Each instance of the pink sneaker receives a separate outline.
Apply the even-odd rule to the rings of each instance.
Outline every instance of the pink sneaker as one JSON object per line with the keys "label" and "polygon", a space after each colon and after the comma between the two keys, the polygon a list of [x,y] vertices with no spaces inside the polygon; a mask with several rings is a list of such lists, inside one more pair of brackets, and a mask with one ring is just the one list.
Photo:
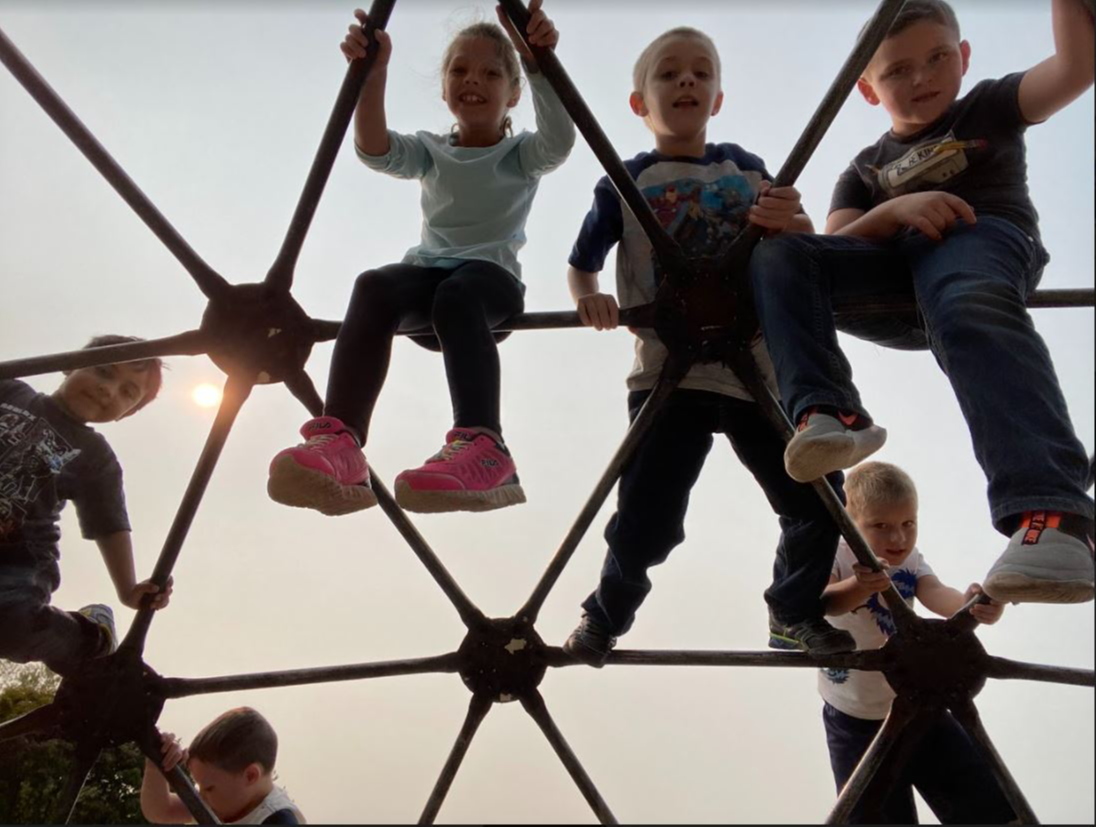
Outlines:
{"label": "pink sneaker", "polygon": [[457,511],[486,511],[526,502],[526,497],[517,477],[515,464],[506,448],[486,434],[464,429],[453,429],[447,434],[445,447],[419,468],[403,471],[395,481],[395,494],[398,504],[406,510],[424,513],[435,513]]}
{"label": "pink sneaker", "polygon": [[305,423],[299,431],[306,443],[280,451],[272,461],[269,469],[268,494],[275,501],[286,505],[315,509],[327,515],[341,515],[375,506],[378,501],[370,486],[369,470],[364,453],[339,419],[332,417],[319,417]]}

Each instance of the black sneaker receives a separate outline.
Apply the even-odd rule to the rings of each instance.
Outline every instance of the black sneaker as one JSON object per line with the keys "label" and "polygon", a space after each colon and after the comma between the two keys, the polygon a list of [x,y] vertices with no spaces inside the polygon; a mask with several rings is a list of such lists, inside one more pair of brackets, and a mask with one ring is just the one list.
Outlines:
{"label": "black sneaker", "polygon": [[575,659],[596,668],[602,668],[618,640],[607,629],[589,615],[584,613],[579,624],[562,646],[563,651]]}
{"label": "black sneaker", "polygon": [[802,650],[814,655],[827,655],[851,652],[856,649],[855,640],[849,632],[835,628],[823,618],[811,618],[795,623],[787,624],[777,619],[771,612],[769,618],[770,633],[769,648],[784,650]]}

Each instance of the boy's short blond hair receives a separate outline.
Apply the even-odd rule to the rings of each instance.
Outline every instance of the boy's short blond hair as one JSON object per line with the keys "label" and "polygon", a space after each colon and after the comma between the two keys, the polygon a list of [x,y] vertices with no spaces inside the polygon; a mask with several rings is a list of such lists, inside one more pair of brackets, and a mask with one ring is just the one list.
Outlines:
{"label": "boy's short blond hair", "polygon": [[634,91],[642,94],[650,72],[655,54],[662,44],[675,37],[682,37],[695,39],[705,45],[712,53],[715,65],[717,80],[721,78],[721,65],[719,53],[712,38],[700,30],[690,27],[685,26],[673,28],[656,37],[642,52],[634,65],[633,78]]}
{"label": "boy's short blond hair", "polygon": [[860,513],[869,507],[884,504],[892,504],[907,500],[917,501],[917,490],[913,480],[904,470],[890,463],[873,461],[863,463],[850,471],[846,476],[845,487],[849,512]]}
{"label": "boy's short blond hair", "polygon": [[230,773],[239,773],[252,764],[259,764],[267,775],[274,769],[278,747],[278,739],[273,727],[260,713],[248,706],[229,710],[216,718],[196,735],[189,748],[189,757],[196,759]]}
{"label": "boy's short blond hair", "polygon": [[[946,0],[908,0],[905,4],[886,34],[885,40],[896,36],[915,24],[925,20],[945,26],[955,33],[959,40],[961,34],[958,19],[953,9]],[[868,21],[862,28],[859,36],[863,36],[871,21]]]}

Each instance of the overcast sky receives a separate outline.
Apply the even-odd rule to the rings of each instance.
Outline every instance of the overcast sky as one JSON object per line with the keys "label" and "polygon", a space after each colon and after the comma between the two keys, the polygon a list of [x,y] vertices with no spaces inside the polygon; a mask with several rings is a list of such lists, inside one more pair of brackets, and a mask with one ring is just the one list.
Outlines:
{"label": "overcast sky", "polygon": [[[279,247],[346,68],[337,48],[353,11],[345,3],[33,4],[0,0],[0,25],[200,254],[233,283],[261,280]],[[435,655],[457,649],[464,632],[452,608],[379,510],[340,519],[279,507],[265,497],[266,468],[273,453],[294,442],[305,413],[282,387],[257,388],[238,420],[176,569],[176,598],[152,627],[145,659],[163,675],[191,677]],[[834,797],[813,672],[797,670],[619,668],[553,670],[541,686],[550,711],[620,820],[654,822],[797,822],[823,819]],[[0,72],[0,359],[75,349],[94,333],[119,332],[153,338],[196,328],[205,303],[190,278],[6,71]],[[630,335],[582,330],[517,334],[503,345],[504,423],[530,502],[500,513],[417,517],[416,523],[472,599],[491,616],[509,616],[523,603],[623,435]],[[872,1],[683,3],[545,1],[562,34],[559,55],[623,157],[652,148],[650,136],[627,107],[632,62],[651,37],[676,24],[703,27],[721,49],[727,104],[710,129],[710,140],[738,142],[778,169],[875,5]],[[281,736],[280,780],[314,822],[416,820],[463,720],[469,696],[457,676],[438,675],[203,697],[168,703],[160,725],[186,738],[229,705],[253,704],[271,719]],[[725,444],[717,444],[693,497],[684,544],[655,576],[655,589],[622,647],[757,650],[767,643],[764,601],[778,528],[763,496]],[[943,580],[960,588],[983,577],[1005,542],[990,527],[982,477],[954,397],[930,355],[889,351],[845,340],[869,409],[891,434],[881,458],[905,466],[921,488],[921,548]],[[993,681],[977,699],[990,733],[1040,817],[1047,822],[1094,821],[1094,702],[1092,689]],[[315,318],[340,319],[356,273],[398,259],[419,238],[419,186],[374,175],[356,162],[347,138],[299,261],[294,295]],[[172,359],[162,398],[137,417],[102,428],[124,464],[140,573],[148,576],[214,416],[191,399],[194,386],[224,377],[202,356]],[[591,813],[535,726],[517,705],[495,706],[466,757],[440,821],[590,821]],[[1093,91],[1029,135],[1030,184],[1052,260],[1043,287],[1094,286],[1094,98]],[[388,116],[393,129],[446,131],[451,121],[439,95],[438,63],[450,34],[492,7],[403,0],[393,14]],[[372,426],[369,459],[386,481],[436,451],[450,422],[442,360],[402,340]],[[581,139],[568,163],[542,183],[523,255],[528,310],[569,309],[565,261],[601,170]],[[1051,53],[1050,2],[956,2],[973,54],[968,83],[1027,68]],[[1094,668],[1094,606],[1016,606],[980,637],[990,652],[1019,660]],[[1037,311],[1033,317],[1052,351],[1077,431],[1091,453],[1094,447],[1094,313],[1083,310]],[[821,227],[833,182],[855,153],[887,128],[886,117],[854,95],[800,180],[805,207]],[[559,645],[578,620],[580,602],[597,581],[612,498],[547,602],[538,629],[547,642]],[[59,606],[114,600],[105,568],[66,513]],[[331,345],[315,348],[307,369],[323,389]],[[523,101],[515,122],[533,128],[532,110]],[[59,377],[43,375],[31,383],[52,391]],[[133,613],[117,610],[123,632]]]}

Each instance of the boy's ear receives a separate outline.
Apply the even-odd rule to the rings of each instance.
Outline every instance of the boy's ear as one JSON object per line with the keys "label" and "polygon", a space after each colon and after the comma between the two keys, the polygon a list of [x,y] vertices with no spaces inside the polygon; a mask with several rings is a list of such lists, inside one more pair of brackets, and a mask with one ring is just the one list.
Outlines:
{"label": "boy's ear", "polygon": [[718,114],[721,110],[724,99],[724,94],[721,90],[718,94],[715,100],[713,108],[709,116],[714,116]]}
{"label": "boy's ear", "polygon": [[245,781],[249,786],[255,784],[265,774],[261,765],[253,762],[246,767],[244,771]]}
{"label": "boy's ear", "polygon": [[870,82],[863,77],[857,81],[857,87],[860,93],[867,102],[871,105],[876,106],[880,104],[880,100]]}
{"label": "boy's ear", "polygon": [[962,40],[959,45],[962,62],[962,75],[966,75],[969,68],[971,53],[971,44],[966,40]]}
{"label": "boy's ear", "polygon": [[649,113],[648,109],[640,92],[634,92],[630,93],[629,102],[631,110],[639,117],[647,117]]}

